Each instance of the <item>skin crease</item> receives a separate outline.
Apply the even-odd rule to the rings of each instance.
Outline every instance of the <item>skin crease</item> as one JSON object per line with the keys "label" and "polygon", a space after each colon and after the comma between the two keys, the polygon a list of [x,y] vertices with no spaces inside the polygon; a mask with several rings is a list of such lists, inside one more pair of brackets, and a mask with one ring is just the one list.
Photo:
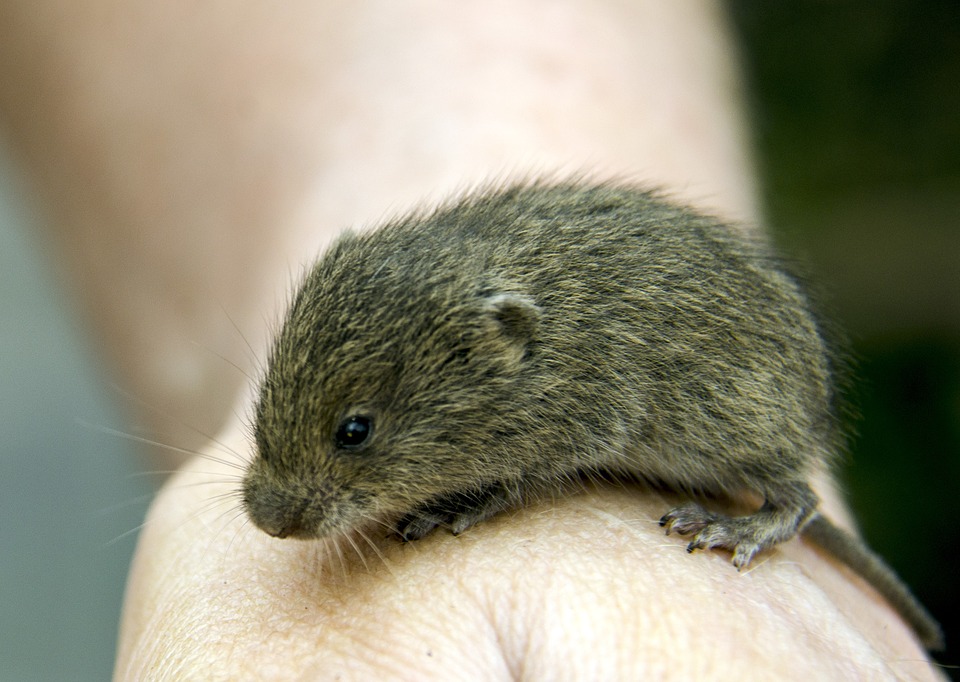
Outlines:
{"label": "skin crease", "polygon": [[[165,486],[151,509],[128,583],[116,669],[116,679],[370,679],[896,679],[937,678],[909,630],[874,593],[803,540],[788,542],[738,574],[720,551],[686,555],[683,540],[664,536],[655,521],[680,498],[613,486],[501,515],[459,537],[439,532],[410,545],[374,540],[379,555],[358,539],[365,563],[349,548],[325,566],[318,544],[271,539],[238,516],[239,467],[252,457],[248,432],[229,408],[244,378],[205,348],[233,358],[248,352],[224,310],[262,358],[269,329],[261,320],[278,318],[294,271],[345,225],[362,225],[493,176],[550,169],[639,178],[730,218],[757,219],[731,60],[718,6],[707,2],[440,2],[185,2],[10,0],[0,8],[0,111],[14,151],[37,183],[66,282],[76,291],[120,378],[137,397],[210,434],[229,447],[205,446],[206,452],[229,462],[192,461]],[[824,513],[839,522],[847,517],[835,492],[821,480]],[[159,439],[188,446],[189,436],[168,426]],[[249,414],[249,395],[242,395],[233,412]]]}

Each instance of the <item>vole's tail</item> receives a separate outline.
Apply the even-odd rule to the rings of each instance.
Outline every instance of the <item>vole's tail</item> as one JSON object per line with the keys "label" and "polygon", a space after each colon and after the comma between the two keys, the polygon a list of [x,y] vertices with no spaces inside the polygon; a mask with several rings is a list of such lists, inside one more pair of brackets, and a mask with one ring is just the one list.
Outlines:
{"label": "vole's tail", "polygon": [[943,634],[939,625],[891,568],[863,542],[851,534],[837,527],[821,514],[816,513],[802,529],[802,534],[844,563],[876,589],[914,630],[921,641],[929,650],[941,650],[944,646]]}

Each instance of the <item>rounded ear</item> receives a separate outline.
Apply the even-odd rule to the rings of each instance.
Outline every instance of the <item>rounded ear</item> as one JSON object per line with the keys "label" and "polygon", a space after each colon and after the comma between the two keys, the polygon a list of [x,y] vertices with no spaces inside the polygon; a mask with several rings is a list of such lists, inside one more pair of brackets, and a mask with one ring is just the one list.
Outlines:
{"label": "rounded ear", "polygon": [[499,293],[487,297],[483,302],[483,314],[493,322],[500,335],[515,344],[523,346],[533,340],[538,330],[541,312],[531,299],[521,295],[508,293]]}

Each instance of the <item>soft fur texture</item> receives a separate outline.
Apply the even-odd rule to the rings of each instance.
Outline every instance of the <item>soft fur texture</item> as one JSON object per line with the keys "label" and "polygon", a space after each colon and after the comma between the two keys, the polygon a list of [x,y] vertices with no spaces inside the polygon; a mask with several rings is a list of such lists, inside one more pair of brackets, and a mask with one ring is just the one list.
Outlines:
{"label": "soft fur texture", "polygon": [[[689,548],[726,547],[738,567],[746,566],[757,552],[792,537],[814,516],[818,500],[807,484],[814,470],[831,465],[842,444],[835,407],[833,359],[802,289],[763,240],[631,186],[531,183],[477,192],[430,213],[401,218],[371,233],[343,235],[314,267],[295,296],[271,354],[256,409],[254,431],[258,454],[244,482],[245,507],[255,524],[274,536],[321,537],[341,533],[370,520],[391,520],[405,539],[416,539],[441,524],[458,532],[531,494],[560,492],[568,482],[590,474],[627,475],[655,481],[681,491],[735,496],[748,490],[766,500],[756,514],[733,518],[709,512],[692,502],[667,513],[661,522],[669,530],[692,535]],[[341,422],[356,414],[370,420],[371,436],[359,446],[338,447],[335,435]],[[899,582],[884,592],[916,623],[927,617]]]}

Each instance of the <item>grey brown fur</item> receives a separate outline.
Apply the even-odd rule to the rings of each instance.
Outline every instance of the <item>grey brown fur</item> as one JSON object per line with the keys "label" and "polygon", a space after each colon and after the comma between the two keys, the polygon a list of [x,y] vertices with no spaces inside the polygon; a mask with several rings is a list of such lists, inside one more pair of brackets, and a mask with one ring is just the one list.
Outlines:
{"label": "grey brown fur", "polygon": [[533,495],[557,492],[584,475],[622,475],[654,481],[682,492],[735,497],[751,491],[765,501],[753,515],[731,517],[709,512],[693,501],[666,513],[660,525],[691,537],[688,548],[728,548],[738,569],[747,566],[756,553],[793,537],[806,526],[832,551],[869,579],[913,625],[927,646],[940,644],[939,628],[894,574],[859,541],[837,529],[815,511],[819,501],[807,483],[815,471],[831,466],[843,444],[836,417],[833,361],[805,295],[764,241],[634,187],[573,183],[528,183],[475,193],[430,213],[407,216],[370,233],[342,235],[313,268],[296,294],[272,351],[256,406],[254,430],[257,454],[242,485],[246,510],[256,525],[275,537],[321,537],[339,534],[372,520],[392,520],[403,538],[416,540],[440,524],[458,532]]}

